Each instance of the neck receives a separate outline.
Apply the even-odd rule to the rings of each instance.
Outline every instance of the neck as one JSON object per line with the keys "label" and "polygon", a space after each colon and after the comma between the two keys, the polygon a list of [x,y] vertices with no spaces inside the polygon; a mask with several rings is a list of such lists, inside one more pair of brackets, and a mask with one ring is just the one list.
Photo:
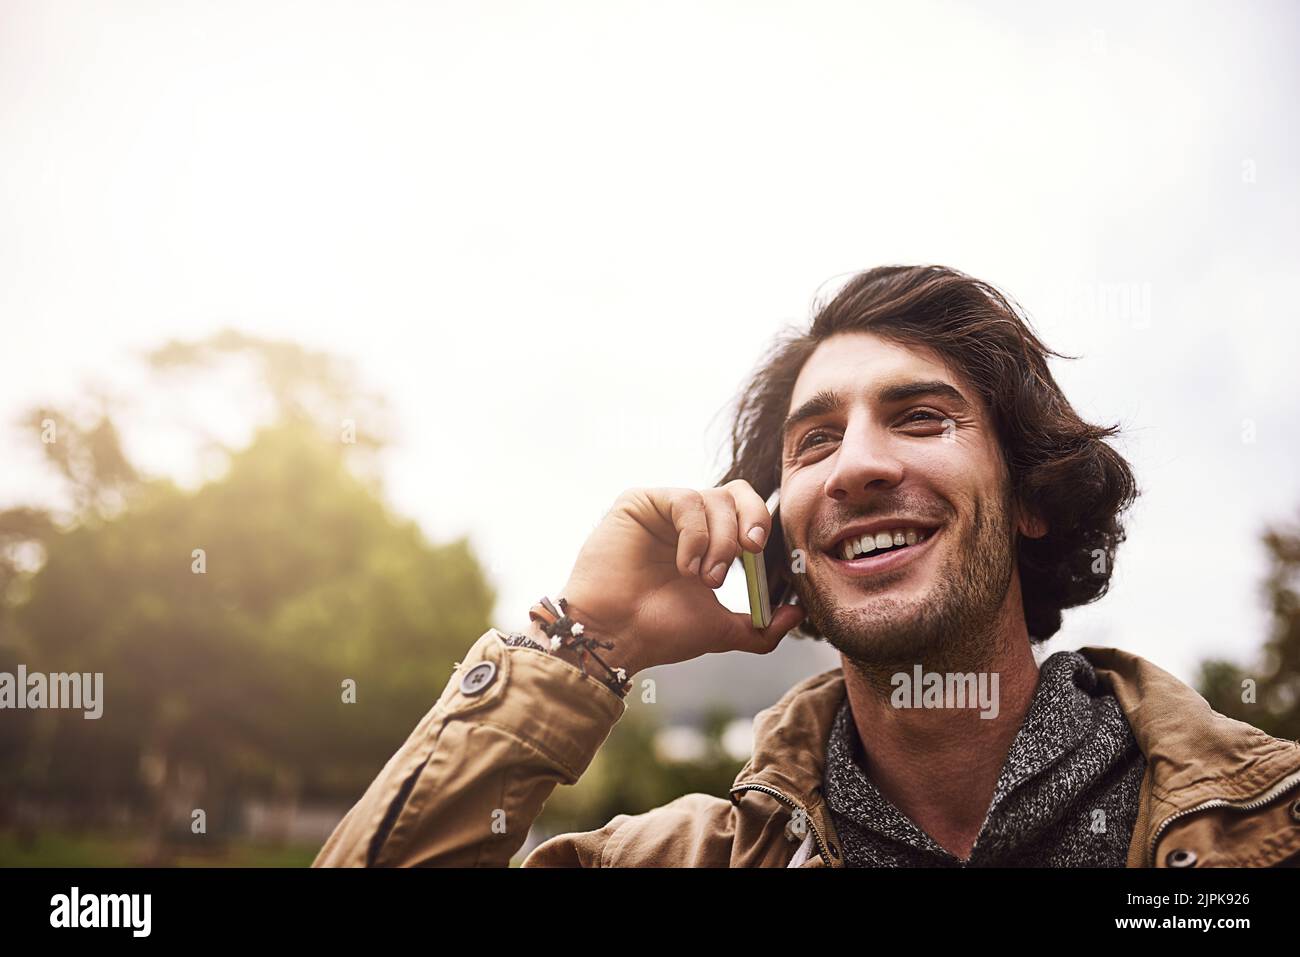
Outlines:
{"label": "neck", "polygon": [[[913,689],[904,686],[907,707],[896,707],[893,702],[903,693],[885,683],[879,666],[868,668],[842,655],[846,688],[857,732],[865,750],[867,774],[883,795],[944,848],[960,859],[967,859],[987,815],[999,774],[1037,688],[1038,672],[1024,623],[1018,584],[1015,580],[986,640],[969,641],[967,647],[984,647],[977,661],[961,661],[960,645],[942,660],[920,662],[925,673],[977,673],[977,685],[996,690],[996,709],[981,708],[977,696],[963,707],[914,707]],[[894,669],[912,680],[914,669]]]}

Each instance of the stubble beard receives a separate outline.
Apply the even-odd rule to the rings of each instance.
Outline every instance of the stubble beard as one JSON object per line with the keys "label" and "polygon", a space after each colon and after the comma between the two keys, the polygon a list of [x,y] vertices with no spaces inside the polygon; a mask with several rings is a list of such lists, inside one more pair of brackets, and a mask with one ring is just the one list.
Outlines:
{"label": "stubble beard", "polygon": [[[812,574],[795,577],[794,587],[809,619],[832,646],[841,652],[847,665],[855,669],[875,690],[888,695],[892,676],[900,672],[911,674],[914,665],[942,673],[964,673],[984,670],[1004,650],[997,619],[1016,569],[1009,494],[1000,501],[976,500],[971,526],[949,553],[927,594],[919,600],[905,601],[887,594],[872,597],[868,608],[832,605]],[[949,524],[943,534],[949,535],[956,529]],[[882,587],[873,581],[872,591]]]}

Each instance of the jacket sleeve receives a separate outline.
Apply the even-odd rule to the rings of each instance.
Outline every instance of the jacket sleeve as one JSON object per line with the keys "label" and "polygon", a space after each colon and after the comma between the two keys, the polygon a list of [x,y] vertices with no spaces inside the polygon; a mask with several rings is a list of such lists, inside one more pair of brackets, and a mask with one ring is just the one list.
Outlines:
{"label": "jacket sleeve", "polygon": [[508,866],[557,783],[575,784],[626,709],[625,701],[595,678],[541,650],[504,644],[505,635],[491,628],[477,640],[449,680],[438,700],[327,839],[312,866]]}

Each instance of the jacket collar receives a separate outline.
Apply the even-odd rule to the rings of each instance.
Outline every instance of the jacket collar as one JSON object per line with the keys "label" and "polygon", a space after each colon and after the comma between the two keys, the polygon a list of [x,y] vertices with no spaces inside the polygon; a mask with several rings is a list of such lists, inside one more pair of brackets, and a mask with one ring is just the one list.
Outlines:
{"label": "jacket collar", "polygon": [[[1101,681],[1114,694],[1148,763],[1139,794],[1139,814],[1130,847],[1128,866],[1151,866],[1156,842],[1172,820],[1205,804],[1249,805],[1300,775],[1300,743],[1273,737],[1252,726],[1213,711],[1200,693],[1141,656],[1113,648],[1085,647],[1077,650],[1094,666]],[[738,802],[746,790],[763,790],[793,809],[802,808],[808,816],[817,850],[830,852],[825,862],[835,868],[843,865],[838,839],[821,790],[826,746],[834,716],[846,693],[841,667],[802,680],[754,718],[754,747],[750,761],[742,768],[731,788],[732,801]]]}

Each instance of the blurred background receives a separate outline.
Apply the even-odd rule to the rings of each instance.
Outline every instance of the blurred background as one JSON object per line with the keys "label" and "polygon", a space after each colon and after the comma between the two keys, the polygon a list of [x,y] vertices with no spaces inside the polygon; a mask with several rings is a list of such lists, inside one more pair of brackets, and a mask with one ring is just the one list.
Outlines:
{"label": "blurred background", "polygon": [[[1297,9],[1291,2],[1099,4],[1047,10],[1030,3],[187,2],[2,0],[0,33],[0,670],[104,672],[104,717],[87,722],[78,711],[0,710],[0,864],[303,865],[440,693],[454,664],[487,627],[519,628],[536,597],[561,587],[581,543],[622,489],[639,485],[712,486],[721,474],[729,403],[767,345],[857,271],[884,263],[942,262],[999,285],[1023,304],[1049,346],[1076,358],[1053,367],[1069,398],[1090,420],[1117,425],[1142,487],[1108,597],[1071,613],[1042,654],[1099,643],[1140,653],[1201,690],[1216,708],[1286,738],[1300,738],[1300,368],[1294,277],[1300,254]],[[637,698],[579,785],[557,789],[519,857],[552,832],[592,828],[696,789],[722,795],[748,755],[751,718],[800,678],[839,664],[825,644],[788,638],[773,656],[718,655],[654,671],[655,701]],[[743,609],[743,578],[734,567],[721,598]]]}

